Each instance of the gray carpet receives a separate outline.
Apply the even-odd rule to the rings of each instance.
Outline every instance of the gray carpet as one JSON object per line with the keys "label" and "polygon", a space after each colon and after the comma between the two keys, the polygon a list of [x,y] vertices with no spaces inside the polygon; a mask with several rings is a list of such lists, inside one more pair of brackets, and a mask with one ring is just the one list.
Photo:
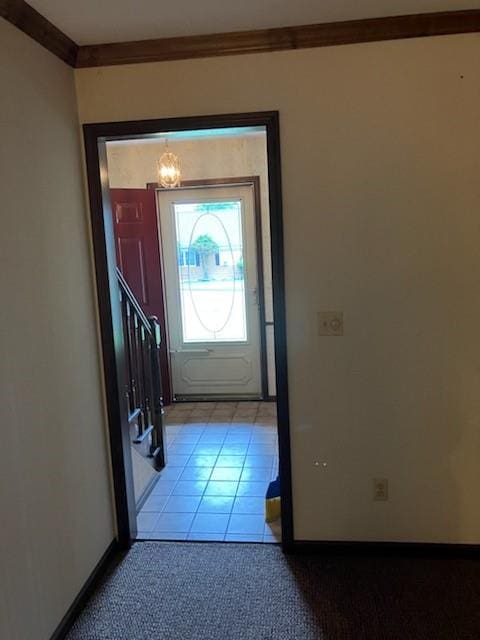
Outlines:
{"label": "gray carpet", "polygon": [[285,557],[279,548],[273,545],[144,542],[135,544],[131,551],[113,567],[68,635],[68,640],[321,640],[480,640],[480,564],[472,559],[373,558],[305,556]]}

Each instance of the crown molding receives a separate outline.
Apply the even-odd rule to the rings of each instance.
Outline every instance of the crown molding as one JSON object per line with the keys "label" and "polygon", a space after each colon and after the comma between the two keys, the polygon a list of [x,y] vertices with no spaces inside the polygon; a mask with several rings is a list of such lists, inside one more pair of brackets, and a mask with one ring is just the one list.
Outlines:
{"label": "crown molding", "polygon": [[388,40],[476,32],[480,31],[480,10],[471,10],[410,15],[290,27],[149,40],[83,46],[79,48],[77,63],[79,68],[152,62],[266,52]]}
{"label": "crown molding", "polygon": [[13,24],[72,67],[81,68],[211,57],[332,46],[390,40],[480,32],[480,10],[472,10],[419,14],[268,29],[190,36],[79,46],[75,42],[23,0],[0,0],[0,16]]}
{"label": "crown molding", "polygon": [[77,44],[28,4],[23,0],[0,0],[0,16],[4,18],[17,27],[70,66],[75,67],[79,48]]}

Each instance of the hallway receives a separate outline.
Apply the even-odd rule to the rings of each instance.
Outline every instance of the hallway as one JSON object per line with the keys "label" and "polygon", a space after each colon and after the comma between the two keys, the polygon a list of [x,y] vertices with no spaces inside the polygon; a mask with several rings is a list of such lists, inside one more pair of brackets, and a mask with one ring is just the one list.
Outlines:
{"label": "hallway", "polygon": [[244,542],[261,542],[272,543],[280,541],[280,522],[265,524],[265,494],[269,483],[278,474],[278,441],[275,403],[261,402],[200,402],[173,405],[166,409],[167,463],[138,516],[138,539]]}
{"label": "hallway", "polygon": [[480,577],[475,559],[304,555],[285,556],[276,545],[147,543],[138,543],[121,559],[117,560],[68,635],[68,640],[89,640],[161,638],[165,640],[263,640],[478,640],[480,625],[478,602],[480,593]]}

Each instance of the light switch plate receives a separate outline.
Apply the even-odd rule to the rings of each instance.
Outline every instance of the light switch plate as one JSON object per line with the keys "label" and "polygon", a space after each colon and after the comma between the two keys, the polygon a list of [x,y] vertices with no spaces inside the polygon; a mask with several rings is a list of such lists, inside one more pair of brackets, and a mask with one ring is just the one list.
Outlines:
{"label": "light switch plate", "polygon": [[343,320],[343,312],[337,311],[326,311],[318,313],[318,336],[343,336],[344,325]]}
{"label": "light switch plate", "polygon": [[388,501],[388,478],[373,478],[373,499],[376,501]]}

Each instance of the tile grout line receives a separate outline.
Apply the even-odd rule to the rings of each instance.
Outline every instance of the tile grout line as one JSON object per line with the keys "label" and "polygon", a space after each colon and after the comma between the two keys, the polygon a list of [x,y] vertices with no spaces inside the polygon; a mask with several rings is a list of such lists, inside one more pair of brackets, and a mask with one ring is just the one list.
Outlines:
{"label": "tile grout line", "polygon": [[[187,533],[182,533],[186,539],[190,539],[189,536],[193,534],[192,530],[193,524],[199,512],[200,505],[205,497],[207,488],[209,483],[212,482],[211,478],[215,469],[217,468],[218,459],[223,455],[227,456],[236,454],[223,454],[222,451],[225,446],[229,432],[231,433],[232,428],[235,423],[231,420],[227,421],[227,416],[222,416],[223,420],[217,423],[208,421],[208,416],[198,416],[199,422],[201,418],[207,418],[207,422],[203,422],[204,426],[200,432],[197,440],[192,443],[194,446],[194,450],[186,456],[186,459],[183,464],[178,466],[182,469],[181,470],[179,477],[173,481],[172,489],[166,497],[166,500],[160,512],[156,522],[157,523],[161,515],[165,513],[165,509],[168,502],[174,495],[175,488],[181,480],[181,477],[188,466],[188,464],[193,455],[202,455],[195,453],[195,448],[199,445],[202,436],[208,429],[208,425],[220,424],[229,425],[229,427],[224,435],[221,443],[219,443],[219,451],[215,454],[207,454],[214,456],[214,460],[210,468],[210,472],[209,476],[205,481],[205,487],[199,497],[200,498],[197,506],[193,514],[192,522]],[[228,534],[228,528],[231,522],[232,516],[235,515],[234,508],[237,499],[241,497],[238,493],[244,470],[250,468],[245,466],[248,455],[263,455],[261,454],[249,454],[250,446],[252,444],[265,444],[261,441],[256,443],[252,441],[254,431],[256,426],[256,419],[258,416],[258,408],[254,415],[246,416],[238,416],[238,418],[244,418],[244,422],[250,421],[247,423],[253,428],[249,433],[248,440],[245,442],[246,446],[246,450],[244,454],[242,454],[243,460],[242,466],[240,468],[240,472],[234,496],[232,496],[232,505],[230,511],[225,515],[228,515],[228,521],[226,530],[224,534],[216,534],[212,533],[211,535],[222,535],[223,542]],[[180,427],[167,447],[174,445],[177,438],[181,434],[184,427],[188,427],[189,424],[195,424],[195,422],[184,422],[166,426]],[[272,455],[272,461],[270,467],[270,476],[268,480],[269,483],[273,478],[276,457],[274,453],[264,455]],[[258,534],[265,543],[265,525],[263,529],[263,534]],[[188,420],[188,417],[197,417],[189,415],[190,416],[181,416]],[[257,515],[255,514],[243,514],[241,513],[236,515]],[[210,513],[206,512],[206,515],[214,515]],[[233,442],[230,444],[241,444]],[[199,534],[203,534],[205,532],[199,532]],[[257,534],[247,534],[254,536]],[[186,445],[190,443],[182,443]],[[207,532],[206,535],[210,535]],[[267,424],[266,426],[271,426]]]}
{"label": "tile grout line", "polygon": [[[228,520],[226,528],[221,541],[224,541],[228,531],[228,529],[233,511],[233,509],[238,492],[238,487],[240,480],[238,480],[234,498],[233,499],[232,506],[230,511],[228,515]],[[198,507],[192,522],[192,524],[188,533],[187,537],[190,535],[192,527],[198,513]],[[240,475],[240,479],[244,468],[244,463],[242,464]],[[217,462],[221,453],[221,449],[216,459]],[[226,439],[226,435],[221,446],[223,447]],[[216,461],[212,469],[211,475],[213,474],[213,470],[216,465]],[[202,500],[205,495],[205,491],[202,495]],[[249,443],[251,439],[251,435],[250,434]],[[244,462],[246,458],[246,454],[244,460]],[[247,449],[248,452],[248,446]]]}

